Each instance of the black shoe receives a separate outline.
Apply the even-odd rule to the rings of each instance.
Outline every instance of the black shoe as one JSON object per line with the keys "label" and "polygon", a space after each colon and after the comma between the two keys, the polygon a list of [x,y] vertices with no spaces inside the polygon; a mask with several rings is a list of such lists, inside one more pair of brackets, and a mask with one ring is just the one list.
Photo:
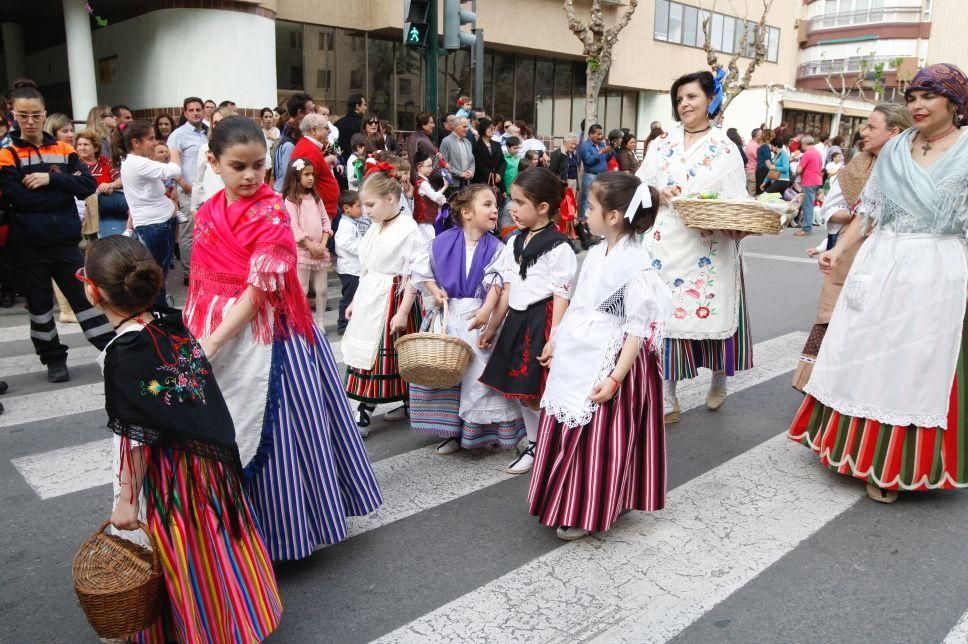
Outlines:
{"label": "black shoe", "polygon": [[590,247],[589,240],[589,234],[586,228],[584,223],[579,222],[575,225],[575,229],[579,239],[580,245],[582,249],[587,251]]}
{"label": "black shoe", "polygon": [[8,388],[8,383],[5,381],[0,381],[0,395],[1,395],[7,392]]}
{"label": "black shoe", "polygon": [[189,275],[188,277],[187,275],[183,277],[183,285],[187,287],[188,285],[189,287]]}
{"label": "black shoe", "polygon": [[6,308],[10,308],[14,306],[15,300],[15,295],[12,293],[2,293],[0,296],[0,307]]}
{"label": "black shoe", "polygon": [[1,402],[0,405],[0,414],[3,414],[4,411],[4,407]]}
{"label": "black shoe", "polygon": [[48,364],[48,381],[52,383],[60,383],[70,381],[70,374],[66,364],[67,363],[60,363]]}

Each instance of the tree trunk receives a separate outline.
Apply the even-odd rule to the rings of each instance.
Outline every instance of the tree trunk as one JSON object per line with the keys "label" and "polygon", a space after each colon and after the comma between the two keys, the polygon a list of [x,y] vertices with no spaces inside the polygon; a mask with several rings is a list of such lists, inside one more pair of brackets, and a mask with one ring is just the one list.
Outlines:
{"label": "tree trunk", "polygon": [[588,128],[592,125],[598,123],[598,98],[608,72],[608,69],[601,65],[594,70],[592,65],[586,65],[586,89],[585,114],[585,122],[584,133],[587,134]]}
{"label": "tree trunk", "polygon": [[841,96],[838,101],[838,109],[831,123],[830,130],[831,136],[835,136],[839,135],[840,124],[844,110],[845,97]]}

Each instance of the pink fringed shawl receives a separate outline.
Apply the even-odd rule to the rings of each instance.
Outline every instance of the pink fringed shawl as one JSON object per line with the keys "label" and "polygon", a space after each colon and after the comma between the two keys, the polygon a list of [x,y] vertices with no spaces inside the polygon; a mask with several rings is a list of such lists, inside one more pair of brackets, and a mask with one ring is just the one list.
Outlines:
{"label": "pink fringed shawl", "polygon": [[310,342],[314,342],[313,321],[308,302],[297,277],[297,251],[285,203],[264,183],[254,195],[227,205],[224,190],[210,197],[196,214],[189,291],[184,315],[187,328],[197,337],[204,338],[221,324],[227,298],[239,298],[251,284],[258,294],[256,301],[258,311],[251,322],[253,334],[257,342],[267,344],[276,339],[285,339],[291,331],[297,333]]}

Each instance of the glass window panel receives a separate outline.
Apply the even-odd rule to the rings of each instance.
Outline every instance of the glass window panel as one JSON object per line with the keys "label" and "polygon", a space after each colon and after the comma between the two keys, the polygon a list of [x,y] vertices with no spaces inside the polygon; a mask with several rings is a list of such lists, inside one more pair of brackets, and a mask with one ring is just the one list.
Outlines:
{"label": "glass window panel", "polygon": [[535,116],[534,131],[537,136],[552,136],[554,132],[552,119],[554,92],[554,62],[550,60],[537,59],[535,69]]}
{"label": "glass window panel", "polygon": [[[621,128],[623,125],[621,121],[622,117],[622,90],[608,90],[606,98],[606,112],[604,116],[604,125],[606,130],[606,135],[610,130]],[[603,118],[601,114],[599,118]]]}
{"label": "glass window panel", "polygon": [[510,54],[494,53],[494,113],[513,120],[514,114],[514,56]]}
{"label": "glass window panel", "polygon": [[[582,63],[577,62],[573,64],[573,101],[572,105],[573,121],[576,125],[576,130],[583,130],[581,125],[585,118],[585,94],[587,85],[586,72],[586,66]],[[587,132],[587,127],[592,124],[586,124],[584,128]]]}
{"label": "glass window panel", "polygon": [[711,40],[713,49],[717,51],[722,51],[723,43],[723,20],[724,16],[715,12],[712,16],[711,27]]}
{"label": "glass window panel", "polygon": [[533,58],[528,56],[518,56],[515,65],[515,80],[514,117],[524,121],[533,126],[535,117],[535,90],[534,86],[535,76],[535,62]]}
{"label": "glass window panel", "polygon": [[683,5],[676,3],[671,3],[669,10],[668,42],[678,43],[682,42],[682,37]]}
{"label": "glass window panel", "polygon": [[776,62],[778,58],[779,36],[780,30],[769,26],[769,33],[767,59],[771,62]]}
{"label": "glass window panel", "polygon": [[473,79],[470,66],[471,58],[470,50],[462,49],[454,52],[449,56],[453,58],[454,64],[452,75],[452,81],[451,92],[444,107],[452,114],[456,111],[456,101],[461,95],[472,96],[473,92]]}
{"label": "glass window panel", "polygon": [[483,85],[484,97],[484,110],[492,119],[495,115],[494,106],[494,56],[493,52],[485,52],[484,59],[484,81]]}
{"label": "glass window panel", "polygon": [[682,42],[686,45],[693,46],[702,45],[701,30],[698,20],[698,10],[696,7],[684,6],[683,23],[683,37]]}
{"label": "glass window panel", "polygon": [[668,40],[668,23],[670,4],[668,0],[656,0],[654,34],[654,39],[662,41]]}
{"label": "glass window panel", "polygon": [[276,21],[275,25],[276,31],[276,63],[277,81],[280,90],[298,90],[304,88],[303,69],[303,55],[299,42],[301,38],[302,28],[300,24],[282,21]]}
{"label": "glass window panel", "polygon": [[420,52],[397,43],[397,48],[395,82],[396,98],[396,117],[394,125],[398,130],[410,130],[414,128],[416,114],[423,111],[423,77],[422,60]]}
{"label": "glass window panel", "polygon": [[723,47],[722,51],[728,53],[732,53],[735,51],[734,42],[736,22],[734,18],[726,16],[728,17],[724,17],[723,26],[723,34],[722,39]]}
{"label": "glass window panel", "polygon": [[[638,108],[638,93],[633,91],[625,91],[623,94],[622,107],[621,126],[628,128],[638,135],[639,131],[637,122]],[[646,138],[639,136],[639,139]]]}
{"label": "glass window panel", "polygon": [[[335,46],[331,46],[327,49],[322,47],[309,47],[302,50],[305,69],[304,79],[305,89],[319,104],[330,104],[336,97],[338,78]],[[332,28],[321,27],[314,25],[303,25],[301,41],[306,43],[335,45],[336,30]]]}
{"label": "glass window panel", "polygon": [[333,62],[336,73],[335,96],[332,98],[340,108],[334,111],[338,114],[342,110],[351,94],[365,93],[366,89],[365,60],[365,39],[362,33],[336,30],[335,43],[335,58]]}
{"label": "glass window panel", "polygon": [[572,117],[572,71],[573,67],[570,62],[558,61],[555,66],[555,76],[553,122],[554,136],[562,136],[566,133],[577,130],[577,124]]}
{"label": "glass window panel", "polygon": [[394,53],[394,42],[387,40],[382,40],[371,37],[367,38],[367,83],[364,92],[368,101],[368,109],[383,119],[390,120],[393,115],[394,72],[395,68]]}

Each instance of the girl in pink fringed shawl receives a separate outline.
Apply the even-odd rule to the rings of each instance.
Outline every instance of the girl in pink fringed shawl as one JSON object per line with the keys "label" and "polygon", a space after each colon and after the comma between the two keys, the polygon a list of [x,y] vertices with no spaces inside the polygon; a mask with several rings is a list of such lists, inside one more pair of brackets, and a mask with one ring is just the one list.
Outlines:
{"label": "girl in pink fringed shawl", "polygon": [[382,498],[360,439],[329,344],[316,326],[297,276],[297,251],[287,211],[281,199],[264,184],[266,147],[264,136],[252,120],[240,116],[223,119],[210,141],[210,161],[225,183],[225,189],[208,199],[196,215],[190,288],[185,310],[185,324],[202,342],[232,416],[248,487],[273,561],[305,558],[318,546],[337,542],[346,537],[346,516],[369,514],[381,504]]}

